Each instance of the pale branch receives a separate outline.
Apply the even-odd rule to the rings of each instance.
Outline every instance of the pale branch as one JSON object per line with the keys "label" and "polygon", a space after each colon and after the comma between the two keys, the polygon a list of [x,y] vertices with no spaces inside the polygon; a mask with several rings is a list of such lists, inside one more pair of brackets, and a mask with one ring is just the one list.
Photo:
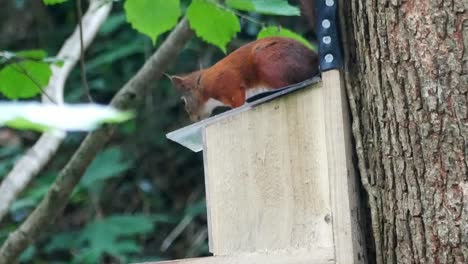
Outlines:
{"label": "pale branch", "polygon": [[[65,133],[58,134],[44,133],[25,155],[16,162],[13,168],[0,184],[0,220],[6,215],[11,204],[32,179],[45,165],[55,153],[65,136]],[[80,57],[80,43],[79,26],[77,26],[74,32],[64,43],[56,57],[65,61],[61,68],[52,64],[52,75],[42,97],[43,103],[52,103],[63,104],[63,92],[66,79]],[[92,0],[87,11],[83,17],[83,43],[85,48],[90,45],[100,27],[106,19],[111,9],[111,1],[104,5],[101,0]]]}
{"label": "pale branch", "polygon": [[[48,224],[52,223],[65,207],[74,188],[95,156],[100,151],[110,138],[114,131],[115,126],[108,125],[102,129],[89,133],[72,157],[61,171],[45,196],[39,204],[20,227],[10,234],[0,249],[0,264],[4,264],[13,263],[26,248],[30,244],[45,230]],[[116,94],[110,104],[118,109],[126,109],[135,107],[138,101],[144,97],[145,89],[161,77],[163,72],[183,48],[193,35],[189,27],[187,20],[183,18],[158,49],[147,61],[131,80],[125,84],[123,88]]]}

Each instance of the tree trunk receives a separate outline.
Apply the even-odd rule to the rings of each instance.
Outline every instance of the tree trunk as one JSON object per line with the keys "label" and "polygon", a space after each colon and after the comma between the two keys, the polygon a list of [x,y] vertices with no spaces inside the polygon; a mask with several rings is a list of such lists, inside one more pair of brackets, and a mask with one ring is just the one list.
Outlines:
{"label": "tree trunk", "polygon": [[342,2],[343,35],[345,40],[346,70],[346,83],[353,121],[353,130],[361,180],[368,196],[377,263],[468,263],[468,178],[467,174],[468,130],[467,98],[468,82],[468,0],[412,0],[401,1],[353,0]]}

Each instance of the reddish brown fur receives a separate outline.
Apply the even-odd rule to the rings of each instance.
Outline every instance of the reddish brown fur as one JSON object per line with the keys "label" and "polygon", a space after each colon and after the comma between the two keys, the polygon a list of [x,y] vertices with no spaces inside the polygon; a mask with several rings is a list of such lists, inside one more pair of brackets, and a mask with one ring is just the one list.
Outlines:
{"label": "reddish brown fur", "polygon": [[258,87],[265,87],[274,89],[297,83],[318,74],[318,55],[299,42],[288,38],[278,37],[271,37],[258,40],[245,45],[236,50],[209,68],[191,73],[181,77],[175,76],[171,78],[175,86],[185,97],[190,96],[194,98],[187,98],[186,107],[191,117],[195,120],[206,117],[201,108],[211,97],[231,107],[238,107],[245,103],[246,90]]}

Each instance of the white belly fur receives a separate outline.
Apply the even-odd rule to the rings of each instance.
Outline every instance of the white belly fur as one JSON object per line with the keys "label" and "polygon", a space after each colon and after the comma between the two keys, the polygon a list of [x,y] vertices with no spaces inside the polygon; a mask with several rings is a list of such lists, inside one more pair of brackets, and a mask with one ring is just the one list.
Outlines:
{"label": "white belly fur", "polygon": [[[212,98],[211,98],[205,103],[204,108],[204,115],[209,116],[210,116],[212,112],[216,107],[223,106],[228,106],[226,105],[220,101]],[[265,87],[254,87],[256,88],[251,88],[246,90],[246,96],[245,94],[246,99],[261,93],[268,91],[269,91],[273,88]]]}
{"label": "white belly fur", "polygon": [[246,96],[245,94],[246,99],[247,99],[258,94],[268,91],[269,91],[273,88],[267,87],[255,87],[246,90]]}
{"label": "white belly fur", "polygon": [[225,104],[218,100],[211,98],[205,103],[204,108],[204,114],[208,116],[211,115],[212,111],[217,107],[222,106],[226,106]]}

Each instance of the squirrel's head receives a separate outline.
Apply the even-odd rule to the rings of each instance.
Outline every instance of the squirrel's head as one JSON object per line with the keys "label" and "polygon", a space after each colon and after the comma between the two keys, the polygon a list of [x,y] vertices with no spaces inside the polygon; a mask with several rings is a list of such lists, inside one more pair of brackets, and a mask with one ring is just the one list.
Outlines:
{"label": "squirrel's head", "polygon": [[182,76],[172,75],[174,76],[168,76],[176,90],[178,91],[184,104],[186,110],[189,115],[190,119],[195,122],[203,119],[209,116],[212,112],[205,111],[205,105],[206,101],[203,95],[203,91],[201,86],[202,70],[201,70]]}

